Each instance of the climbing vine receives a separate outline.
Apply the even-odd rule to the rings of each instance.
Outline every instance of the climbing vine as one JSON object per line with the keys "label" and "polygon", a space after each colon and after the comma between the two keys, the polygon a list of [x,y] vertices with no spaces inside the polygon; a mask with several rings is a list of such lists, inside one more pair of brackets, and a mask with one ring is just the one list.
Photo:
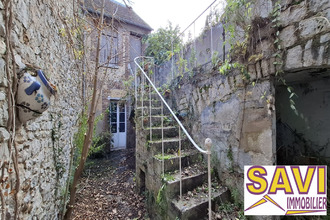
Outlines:
{"label": "climbing vine", "polygon": [[[11,40],[11,34],[13,27],[13,4],[11,0],[5,0],[4,3],[5,12],[4,16],[5,24],[6,35],[5,39],[6,43],[6,52],[5,56],[7,79],[8,84],[7,87],[8,111],[8,119],[6,128],[10,136],[8,142],[8,158],[1,158],[0,165],[1,174],[0,172],[1,180],[0,178],[1,186],[0,194],[1,202],[1,208],[2,210],[1,215],[2,219],[5,219],[5,210],[7,213],[6,203],[7,199],[10,195],[14,196],[14,219],[18,219],[18,209],[19,205],[18,194],[20,187],[20,182],[17,157],[18,159],[18,151],[15,140],[16,124],[16,119],[15,98],[17,87],[16,88],[17,82],[16,63],[12,45]],[[15,176],[13,175],[15,172]]]}
{"label": "climbing vine", "polygon": [[[247,81],[251,78],[247,70],[247,63],[245,59],[247,52],[248,42],[250,37],[251,23],[250,25],[252,6],[252,0],[227,0],[227,4],[223,14],[221,20],[224,24],[224,46],[227,42],[230,45],[229,52],[219,69],[220,74],[225,74],[229,73],[233,69],[239,69],[242,75],[242,79]],[[235,62],[231,62],[235,59]]]}
{"label": "climbing vine", "polygon": [[[227,5],[225,9],[221,19],[224,24],[224,29],[226,33],[229,37],[225,43],[228,42],[230,46],[230,51],[240,50],[240,53],[246,53],[246,47],[247,41],[249,37],[249,31],[251,27],[250,22],[252,13],[252,9],[251,0],[227,0]],[[238,39],[237,36],[242,37],[242,35],[244,39]],[[242,30],[237,29],[238,26]]]}
{"label": "climbing vine", "polygon": [[282,84],[287,87],[287,91],[289,92],[289,96],[290,108],[294,111],[297,116],[298,112],[295,103],[293,99],[295,96],[298,97],[294,91],[293,87],[287,85],[286,81],[283,76],[284,72],[283,71],[283,59],[282,55],[283,53],[283,49],[281,45],[281,40],[279,36],[280,32],[279,31],[280,26],[281,26],[280,22],[281,6],[281,1],[277,0],[279,1],[276,1],[275,6],[272,12],[272,16],[273,20],[272,21],[273,25],[272,27],[276,29],[274,44],[276,52],[274,53],[275,61],[274,60],[273,64],[275,67],[275,75]]}

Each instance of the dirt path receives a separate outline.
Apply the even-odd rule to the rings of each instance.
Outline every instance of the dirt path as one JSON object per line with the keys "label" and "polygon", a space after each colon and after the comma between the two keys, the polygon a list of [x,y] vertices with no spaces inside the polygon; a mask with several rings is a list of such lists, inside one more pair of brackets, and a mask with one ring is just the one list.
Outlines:
{"label": "dirt path", "polygon": [[127,149],[129,150],[114,151],[106,158],[89,160],[87,167],[80,182],[80,186],[77,193],[76,204],[73,215],[73,220],[84,219],[95,219],[99,220],[114,219],[147,219],[144,203],[144,197],[136,193],[135,174],[135,162],[134,149]]}

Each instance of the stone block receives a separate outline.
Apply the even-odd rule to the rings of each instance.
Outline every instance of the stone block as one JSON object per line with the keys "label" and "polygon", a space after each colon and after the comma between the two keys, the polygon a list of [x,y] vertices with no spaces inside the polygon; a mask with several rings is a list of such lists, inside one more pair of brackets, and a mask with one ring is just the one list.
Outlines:
{"label": "stone block", "polygon": [[8,140],[9,140],[10,136],[9,132],[4,128],[2,127],[0,127],[0,142],[4,142]]}
{"label": "stone block", "polygon": [[252,80],[252,81],[256,79],[257,73],[256,72],[256,68],[254,64],[250,64],[249,66],[248,64],[248,73],[250,76],[250,80]]}
{"label": "stone block", "polygon": [[310,0],[310,2],[309,6],[311,11],[315,12],[319,12],[324,10],[325,9],[330,8],[330,1],[328,0]]}
{"label": "stone block", "polygon": [[269,16],[273,9],[272,5],[272,1],[270,0],[257,0],[255,4],[256,6],[253,8],[255,9],[254,14],[258,16],[263,18],[267,18]]}
{"label": "stone block", "polygon": [[26,66],[22,61],[22,57],[20,55],[16,54],[15,57],[15,61],[19,68],[19,69],[23,69],[27,67]]}
{"label": "stone block", "polygon": [[295,44],[297,40],[297,38],[295,34],[296,30],[296,28],[292,25],[289,26],[283,29],[280,33],[281,46],[285,48],[289,47]]}
{"label": "stone block", "polygon": [[194,91],[193,89],[193,98],[195,102],[198,100],[198,96],[196,88]]}
{"label": "stone block", "polygon": [[187,99],[185,97],[181,99],[180,98],[179,105],[183,105],[183,104],[187,103]]}
{"label": "stone block", "polygon": [[245,110],[246,116],[244,122],[243,129],[243,133],[241,141],[242,145],[242,149],[247,153],[254,154],[261,154],[270,158],[272,154],[272,126],[271,119],[267,117],[267,115],[263,109],[257,109],[251,108]]}
{"label": "stone block", "polygon": [[262,43],[258,43],[256,46],[256,52],[254,53],[259,54],[261,54],[262,53],[264,57],[268,57],[273,54],[272,53],[270,48],[273,48],[274,46],[274,41],[269,39],[265,39],[260,42]]}
{"label": "stone block", "polygon": [[285,27],[301,20],[306,17],[307,13],[307,8],[304,0],[303,2],[298,5],[294,5],[290,7],[281,13],[280,17],[280,21],[283,27]]}
{"label": "stone block", "polygon": [[330,30],[330,28],[326,20],[317,16],[313,17],[300,21],[299,24],[300,35],[303,39],[310,38],[326,30]]}
{"label": "stone block", "polygon": [[[259,164],[266,165],[273,165],[274,161],[271,159],[275,157],[270,157],[267,155],[261,154],[263,153],[258,153],[250,152],[251,160],[252,161],[251,164],[256,165],[261,165]],[[260,218],[260,220],[262,219],[264,218]],[[270,218],[265,218],[268,219]]]}
{"label": "stone block", "polygon": [[25,2],[26,1],[19,1],[17,7],[18,10],[16,11],[17,15],[17,19],[21,22],[26,29],[28,29],[29,25],[29,16],[30,10],[28,10],[28,8]]}
{"label": "stone block", "polygon": [[3,38],[0,38],[0,55],[4,55],[6,51],[6,46],[5,42]]}
{"label": "stone block", "polygon": [[240,75],[236,75],[235,77],[236,85],[234,86],[239,87],[243,87],[244,85],[243,78],[242,80],[242,75],[238,74]]}
{"label": "stone block", "polygon": [[270,74],[270,69],[269,65],[273,65],[271,64],[269,64],[269,60],[263,59],[261,62],[261,66],[262,72],[264,77],[268,77]]}
{"label": "stone block", "polygon": [[317,66],[322,64],[323,56],[323,52],[324,48],[323,46],[323,50],[320,50],[320,47],[313,45],[313,40],[309,40],[305,46],[304,54],[303,59],[303,65],[304,67]]}
{"label": "stone block", "polygon": [[263,76],[262,77],[261,62],[259,61],[254,65],[256,66],[257,78],[257,79],[261,79]]}
{"label": "stone block", "polygon": [[285,69],[288,70],[302,67],[302,49],[301,45],[299,45],[295,47],[288,50],[287,52],[285,65]]}
{"label": "stone block", "polygon": [[8,160],[10,156],[9,153],[8,146],[7,142],[1,142],[0,148],[1,146],[0,155],[1,161]]}
{"label": "stone block", "polygon": [[6,95],[4,91],[0,91],[0,101],[4,101],[6,99]]}
{"label": "stone block", "polygon": [[7,102],[1,101],[0,104],[0,126],[5,127],[7,125],[8,117],[8,106]]}
{"label": "stone block", "polygon": [[330,41],[330,33],[327,33],[323,35],[320,37],[320,43],[325,43]]}
{"label": "stone block", "polygon": [[0,37],[3,37],[4,38],[6,34],[4,33],[6,33],[5,28],[5,23],[3,19],[3,16],[0,12]]}
{"label": "stone block", "polygon": [[276,61],[275,57],[271,57],[269,61],[269,67],[270,73],[271,75],[275,75],[276,71],[276,68],[274,64],[272,64]]}

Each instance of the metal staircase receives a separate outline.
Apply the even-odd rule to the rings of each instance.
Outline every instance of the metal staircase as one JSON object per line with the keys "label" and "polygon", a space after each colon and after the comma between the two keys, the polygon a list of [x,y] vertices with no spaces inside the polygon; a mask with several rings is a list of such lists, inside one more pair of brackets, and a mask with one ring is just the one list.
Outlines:
{"label": "metal staircase", "polygon": [[[205,141],[205,149],[198,146],[189,134],[183,125],[164,98],[157,89],[151,80],[150,67],[150,62],[152,65],[152,58],[146,57],[138,57],[134,60],[139,70],[135,75],[135,96],[137,147],[136,146],[137,184],[142,191],[148,191],[150,207],[149,211],[153,215],[153,219],[206,219],[207,214],[209,220],[211,219],[212,201],[224,200],[228,197],[227,193],[227,189],[216,184],[212,186],[211,179],[210,157],[212,141],[208,137]],[[208,158],[206,164],[204,158]]]}

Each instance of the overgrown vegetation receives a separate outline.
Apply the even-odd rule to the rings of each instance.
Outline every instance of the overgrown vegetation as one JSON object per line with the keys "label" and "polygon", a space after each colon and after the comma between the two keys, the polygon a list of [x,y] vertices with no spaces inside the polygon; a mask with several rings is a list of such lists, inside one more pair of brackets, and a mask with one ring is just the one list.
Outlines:
{"label": "overgrown vegetation", "polygon": [[164,182],[158,192],[156,200],[156,203],[159,210],[160,214],[162,217],[166,216],[167,212],[167,205],[166,188],[166,183]]}
{"label": "overgrown vegetation", "polygon": [[[103,132],[97,135],[96,134],[96,130],[98,122],[104,119],[104,115],[100,113],[96,118],[94,122],[93,133],[92,143],[88,153],[88,157],[92,158],[99,157],[103,157],[108,151],[111,147],[111,143],[112,135],[110,132]],[[84,138],[88,128],[88,117],[86,113],[86,111],[84,111],[80,118],[79,127],[78,131],[74,136],[74,149],[75,147],[74,154],[74,168],[76,168],[81,158],[82,150],[83,150]]]}
{"label": "overgrown vegetation", "polygon": [[226,0],[227,4],[225,10],[221,17],[221,21],[224,23],[225,39],[226,37],[224,44],[229,43],[230,46],[229,53],[222,66],[219,67],[219,72],[222,74],[226,74],[233,69],[239,69],[242,75],[243,80],[249,81],[250,76],[247,70],[247,61],[246,57],[247,53],[248,43],[250,36],[249,34],[251,29],[251,13],[252,9],[251,4],[252,0]]}
{"label": "overgrown vegetation", "polygon": [[147,56],[154,57],[155,59],[155,64],[159,65],[170,59],[173,55],[172,50],[175,53],[179,51],[182,45],[182,40],[178,37],[180,30],[179,26],[173,27],[171,23],[170,23],[164,28],[160,28],[155,32],[149,35],[145,38],[144,37],[143,43],[147,43],[147,47],[145,51],[145,55]]}
{"label": "overgrown vegetation", "polygon": [[287,87],[287,91],[289,92],[289,96],[290,108],[294,111],[296,115],[298,115],[298,111],[296,108],[295,103],[293,99],[295,96],[298,97],[294,91],[293,87],[287,85],[286,81],[283,76],[284,72],[283,71],[283,58],[282,60],[283,49],[281,45],[281,40],[279,36],[280,33],[279,30],[281,26],[280,22],[281,6],[281,1],[277,0],[279,1],[276,1],[275,6],[272,12],[272,16],[273,20],[272,21],[273,25],[272,27],[276,30],[274,43],[275,49],[276,50],[274,54],[275,60],[273,64],[275,67],[275,75],[282,84]]}

